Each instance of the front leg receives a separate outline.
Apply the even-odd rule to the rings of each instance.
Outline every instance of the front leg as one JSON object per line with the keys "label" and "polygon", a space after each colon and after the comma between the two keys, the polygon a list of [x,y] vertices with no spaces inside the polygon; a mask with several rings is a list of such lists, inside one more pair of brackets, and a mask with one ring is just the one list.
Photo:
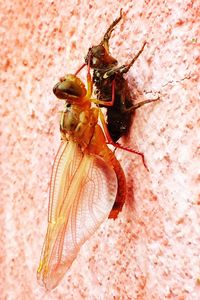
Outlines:
{"label": "front leg", "polygon": [[128,72],[131,67],[138,58],[143,51],[146,44],[146,43],[145,41],[142,47],[134,57],[129,64],[123,65],[119,67],[114,67],[109,70],[108,71],[104,73],[103,78],[105,79],[112,76],[116,74],[124,74]]}

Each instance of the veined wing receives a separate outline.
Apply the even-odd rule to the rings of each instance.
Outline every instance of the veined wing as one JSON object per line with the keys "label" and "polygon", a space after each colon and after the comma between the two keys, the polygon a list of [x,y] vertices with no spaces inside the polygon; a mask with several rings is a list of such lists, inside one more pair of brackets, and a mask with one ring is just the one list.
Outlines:
{"label": "veined wing", "polygon": [[[58,152],[53,169],[52,182],[50,194],[49,217],[49,221],[43,249],[39,268],[38,269],[38,278],[48,290],[55,288],[76,257],[80,248],[83,244],[95,231],[99,226],[108,216],[112,208],[115,201],[117,190],[117,181],[115,173],[112,167],[108,166],[101,158],[85,154],[83,155],[76,143],[69,142],[67,145],[61,145],[62,150]],[[72,157],[75,161],[71,161]]]}
{"label": "veined wing", "polygon": [[72,181],[73,177],[75,173],[78,168],[84,154],[79,150],[78,145],[73,142],[63,141],[60,146],[56,155],[53,166],[52,171],[50,184],[49,203],[48,216],[48,220],[51,224],[57,221],[65,198]]}

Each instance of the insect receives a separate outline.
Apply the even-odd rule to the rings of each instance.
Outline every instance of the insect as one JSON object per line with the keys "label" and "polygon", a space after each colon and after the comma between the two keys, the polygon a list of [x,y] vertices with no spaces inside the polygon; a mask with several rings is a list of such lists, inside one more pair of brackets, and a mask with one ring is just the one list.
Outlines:
{"label": "insect", "polygon": [[[55,288],[58,284],[75,259],[80,248],[106,218],[116,218],[124,203],[126,195],[126,182],[124,174],[120,164],[112,151],[108,148],[103,130],[106,125],[103,114],[99,108],[90,106],[92,102],[99,104],[104,104],[103,100],[101,101],[91,98],[92,92],[92,80],[88,71],[87,80],[87,89],[81,80],[75,75],[67,75],[60,80],[55,86],[53,90],[56,96],[65,101],[64,109],[61,113],[60,123],[61,143],[53,165],[50,186],[50,191],[48,213],[48,226],[42,252],[39,266],[37,272],[37,276],[42,285],[48,290]],[[98,123],[99,118],[102,123],[102,128]]]}
{"label": "insect", "polygon": [[[146,44],[145,41],[142,47],[129,64],[118,66],[118,61],[111,56],[109,49],[109,39],[114,28],[122,18],[123,14],[121,8],[119,17],[115,19],[108,29],[99,45],[93,46],[89,49],[84,62],[93,69],[93,80],[96,90],[96,95],[97,99],[103,99],[109,101],[112,99],[113,106],[107,107],[107,126],[111,139],[115,143],[121,137],[127,134],[131,124],[134,111],[145,104],[158,100],[158,98],[150,100],[146,100],[133,105],[127,81],[124,77],[124,74],[128,72],[131,67],[143,51]],[[85,65],[85,64],[76,72],[78,73]],[[137,151],[131,151],[138,153]]]}

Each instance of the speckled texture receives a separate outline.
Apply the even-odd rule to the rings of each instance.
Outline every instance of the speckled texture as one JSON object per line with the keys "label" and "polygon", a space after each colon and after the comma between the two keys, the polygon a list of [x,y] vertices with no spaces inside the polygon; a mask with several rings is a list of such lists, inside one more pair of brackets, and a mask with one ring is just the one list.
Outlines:
{"label": "speckled texture", "polygon": [[127,75],[131,87],[140,99],[154,97],[154,92],[160,92],[161,98],[159,102],[144,107],[137,111],[129,136],[121,142],[145,153],[150,173],[145,170],[140,158],[118,150],[117,153],[126,172],[129,191],[128,203],[116,221],[108,220],[82,248],[76,260],[58,288],[47,294],[36,282],[36,272],[46,227],[47,219],[48,187],[53,159],[59,144],[58,112],[61,106],[52,93],[52,87],[64,73],[72,72],[80,66],[89,46],[98,43],[110,23],[119,13],[120,1],[86,1],[1,1],[0,8],[1,73],[0,86],[1,104],[0,108],[1,118],[0,130],[1,134],[0,231],[0,299],[16,300],[59,299],[118,299],[161,300],[165,299],[192,300],[200,300],[200,230],[199,169],[199,117],[200,113],[199,98],[199,56],[199,24],[198,20],[199,1],[123,1],[123,7],[127,15],[114,32],[111,42],[113,55],[117,57],[121,63],[128,62],[140,48],[144,40],[148,41],[148,46]]}

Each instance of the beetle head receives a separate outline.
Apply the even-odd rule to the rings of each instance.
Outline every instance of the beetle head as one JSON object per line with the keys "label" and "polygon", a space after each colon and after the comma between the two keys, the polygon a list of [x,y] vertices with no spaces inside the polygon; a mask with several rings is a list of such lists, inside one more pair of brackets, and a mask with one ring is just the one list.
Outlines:
{"label": "beetle head", "polygon": [[91,47],[89,50],[85,59],[86,64],[89,64],[90,62],[90,67],[96,69],[110,68],[111,67],[117,65],[117,60],[111,56],[109,52],[103,44],[99,44],[99,45]]}

